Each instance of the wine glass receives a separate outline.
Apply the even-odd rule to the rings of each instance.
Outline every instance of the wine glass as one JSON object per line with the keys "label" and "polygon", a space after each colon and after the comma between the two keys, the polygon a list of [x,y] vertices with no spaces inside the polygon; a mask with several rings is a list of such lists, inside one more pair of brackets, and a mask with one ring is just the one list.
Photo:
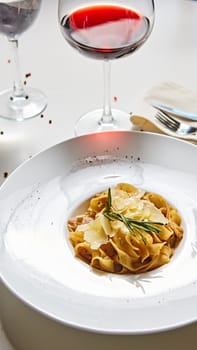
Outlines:
{"label": "wine glass", "polygon": [[131,128],[131,124],[129,118],[129,114],[119,110],[112,110],[110,102],[110,61],[132,53],[144,43],[150,35],[154,21],[154,0],[115,0],[107,2],[106,0],[59,0],[58,9],[58,17],[61,31],[67,42],[81,53],[92,58],[103,60],[104,64],[104,105],[102,109],[92,111],[81,117],[77,122],[75,128],[76,135],[100,131],[121,129],[126,130]]}
{"label": "wine glass", "polygon": [[19,1],[15,0],[0,1],[0,33],[6,36],[13,52],[12,62],[15,72],[13,88],[5,91],[0,92],[0,117],[12,120],[21,121],[37,116],[47,107],[47,101],[45,95],[39,90],[28,87],[25,88],[21,78],[18,51],[18,37],[32,25],[38,15],[41,5],[41,0],[23,0]]}

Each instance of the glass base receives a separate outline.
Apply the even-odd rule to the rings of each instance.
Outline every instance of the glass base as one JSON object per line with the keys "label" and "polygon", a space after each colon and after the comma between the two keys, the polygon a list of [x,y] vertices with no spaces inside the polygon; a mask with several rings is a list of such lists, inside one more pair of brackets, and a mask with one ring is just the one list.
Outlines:
{"label": "glass base", "polygon": [[103,110],[101,109],[97,109],[99,110],[92,111],[84,115],[76,122],[75,129],[75,135],[82,135],[91,133],[107,131],[126,130],[131,130],[131,124],[130,117],[129,113],[124,112],[124,111],[112,109],[113,120],[110,122],[103,122],[102,120],[102,116]]}
{"label": "glass base", "polygon": [[47,100],[45,95],[40,91],[36,89],[26,87],[25,90],[25,95],[20,97],[13,96],[13,90],[7,90],[0,93],[0,117],[3,118],[16,121],[23,121],[37,116],[44,111],[47,105]]}

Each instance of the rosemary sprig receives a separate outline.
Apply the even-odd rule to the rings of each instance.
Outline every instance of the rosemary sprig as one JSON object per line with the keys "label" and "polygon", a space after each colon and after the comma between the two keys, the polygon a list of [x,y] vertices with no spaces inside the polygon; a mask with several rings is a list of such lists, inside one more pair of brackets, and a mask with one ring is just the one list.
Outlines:
{"label": "rosemary sprig", "polygon": [[164,225],[164,224],[160,222],[148,221],[143,221],[137,220],[127,217],[120,213],[112,211],[112,203],[111,190],[109,187],[108,192],[108,196],[105,208],[103,212],[103,215],[109,220],[117,220],[125,224],[131,234],[136,237],[136,232],[138,232],[143,240],[144,244],[146,244],[146,239],[142,231],[144,231],[149,234],[162,232],[161,231],[161,229],[154,225]]}

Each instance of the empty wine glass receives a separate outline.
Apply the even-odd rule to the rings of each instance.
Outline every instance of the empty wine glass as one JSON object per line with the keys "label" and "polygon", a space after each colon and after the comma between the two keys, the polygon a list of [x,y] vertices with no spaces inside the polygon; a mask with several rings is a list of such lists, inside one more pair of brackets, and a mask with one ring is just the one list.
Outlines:
{"label": "empty wine glass", "polygon": [[91,132],[120,129],[130,129],[131,127],[128,113],[118,110],[112,110],[110,102],[110,61],[132,53],[144,43],[150,35],[154,21],[154,0],[115,0],[112,2],[106,2],[106,0],[59,0],[58,15],[61,31],[67,42],[81,53],[92,58],[104,60],[104,104],[103,109],[96,110],[82,116],[78,121],[75,127],[76,134],[83,134]]}
{"label": "empty wine glass", "polygon": [[40,114],[47,106],[47,101],[45,95],[39,90],[28,87],[24,87],[21,77],[18,53],[18,37],[32,25],[36,18],[39,12],[41,4],[41,0],[24,0],[18,1],[14,0],[8,1],[4,0],[0,2],[0,33],[7,37],[13,53],[12,62],[15,72],[13,88],[5,91],[0,92],[0,117],[13,120],[20,121],[34,117]]}

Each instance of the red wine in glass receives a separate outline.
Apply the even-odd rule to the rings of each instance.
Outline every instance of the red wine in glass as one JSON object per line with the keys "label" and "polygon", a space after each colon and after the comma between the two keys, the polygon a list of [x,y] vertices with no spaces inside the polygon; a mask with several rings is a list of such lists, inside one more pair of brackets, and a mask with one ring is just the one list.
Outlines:
{"label": "red wine in glass", "polygon": [[80,118],[75,125],[75,134],[78,135],[94,132],[114,130],[131,130],[131,125],[129,113],[122,110],[111,108],[110,77],[110,61],[131,54],[143,44],[148,38],[153,28],[155,11],[154,4],[154,0],[117,0],[109,2],[102,0],[71,0],[58,0],[58,17],[61,31],[66,41],[79,52],[87,57],[103,61],[104,73],[104,93],[103,108],[91,111]]}
{"label": "red wine in glass", "polygon": [[68,42],[82,53],[90,57],[98,59],[115,59],[131,53],[137,49],[147,38],[149,31],[149,19],[135,10],[125,7],[117,5],[110,5],[100,4],[77,9],[71,13],[62,17],[61,23],[61,27],[63,34]]}

